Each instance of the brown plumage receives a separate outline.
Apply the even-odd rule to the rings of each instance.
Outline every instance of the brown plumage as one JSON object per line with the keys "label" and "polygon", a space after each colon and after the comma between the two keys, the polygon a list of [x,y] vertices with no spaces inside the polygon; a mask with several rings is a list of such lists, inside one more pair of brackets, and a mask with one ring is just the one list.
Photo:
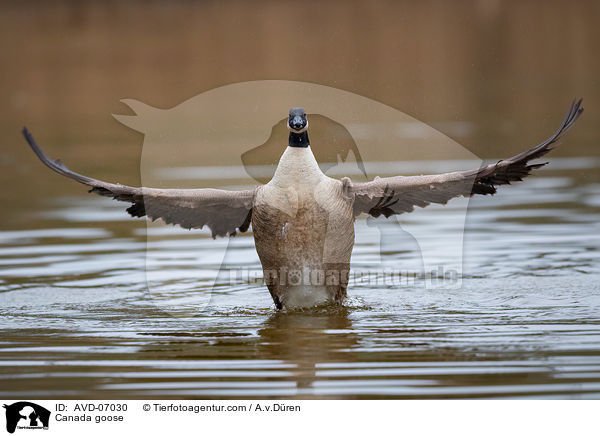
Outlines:
{"label": "brown plumage", "polygon": [[169,224],[177,224],[187,229],[208,226],[214,236],[230,236],[246,231],[252,223],[257,252],[262,264],[266,283],[277,308],[314,305],[330,301],[340,303],[345,299],[351,254],[354,242],[354,218],[362,213],[384,217],[413,211],[414,207],[424,207],[432,203],[445,204],[453,197],[495,194],[497,186],[521,180],[546,163],[528,163],[548,153],[565,132],[569,130],[583,111],[580,100],[573,103],[556,133],[536,147],[505,160],[473,170],[434,175],[378,178],[367,183],[354,183],[348,178],[338,180],[327,177],[319,168],[310,147],[307,134],[308,124],[303,108],[291,109],[288,121],[290,136],[289,145],[283,154],[271,182],[252,190],[232,191],[216,189],[158,189],[107,183],[71,171],[58,160],[49,159],[38,146],[27,128],[22,129],[25,138],[40,160],[55,172],[88,186],[92,192],[132,204],[127,210],[134,217],[146,216],[153,220],[160,219]]}
{"label": "brown plumage", "polygon": [[461,196],[471,196],[475,194],[491,195],[495,194],[498,186],[521,180],[530,174],[532,170],[543,166],[548,163],[529,164],[530,161],[541,157],[552,150],[552,146],[570,129],[583,111],[582,100],[573,102],[562,123],[554,134],[536,147],[507,159],[477,169],[434,175],[411,176],[407,177],[403,176],[380,178],[364,183],[353,183],[347,178],[342,179],[349,194],[355,197],[354,214],[367,213],[375,217],[382,215],[386,217],[412,211],[415,206],[424,207],[432,203],[446,204],[450,199]]}
{"label": "brown plumage", "polygon": [[142,217],[146,216],[153,220],[161,219],[168,224],[177,224],[186,229],[201,228],[206,225],[211,229],[213,237],[234,235],[237,231],[244,232],[248,230],[255,190],[231,191],[207,188],[203,189],[160,189],[141,187],[133,187],[105,182],[81,175],[68,169],[59,159],[53,160],[46,156],[37,144],[29,131],[24,127],[23,134],[30,146],[43,163],[56,172],[91,188],[90,192],[132,204],[126,211],[133,217]]}

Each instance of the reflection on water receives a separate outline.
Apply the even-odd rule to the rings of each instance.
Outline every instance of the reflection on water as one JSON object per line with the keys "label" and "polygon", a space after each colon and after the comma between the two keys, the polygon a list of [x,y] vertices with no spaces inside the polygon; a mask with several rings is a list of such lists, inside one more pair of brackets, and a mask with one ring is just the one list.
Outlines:
{"label": "reflection on water", "polygon": [[[167,227],[152,228],[152,254],[169,261],[165,270],[145,276],[146,238],[140,222],[130,221],[119,203],[83,196],[50,201],[42,211],[22,223],[24,230],[0,231],[0,393],[1,397],[104,398],[178,397],[411,398],[504,397],[600,398],[600,263],[600,183],[597,161],[552,159],[552,167],[521,184],[503,189],[495,198],[475,198],[468,213],[463,287],[447,291],[425,289],[419,281],[410,287],[374,286],[359,282],[349,289],[350,299],[344,308],[323,308],[300,312],[276,312],[265,288],[245,281],[229,286],[196,280],[198,270],[214,274],[221,262],[210,254],[228,241],[211,239],[203,232],[189,232]],[[436,236],[457,224],[453,217],[457,209],[452,203],[447,207],[432,207],[394,220],[359,223],[353,265],[368,268],[381,260],[405,269],[419,268],[419,253],[410,234],[397,226],[410,226],[432,236],[420,244],[435,244]],[[258,268],[251,236],[239,236],[230,247],[227,262]],[[162,292],[148,294],[145,279]],[[203,305],[211,291],[210,306]]]}

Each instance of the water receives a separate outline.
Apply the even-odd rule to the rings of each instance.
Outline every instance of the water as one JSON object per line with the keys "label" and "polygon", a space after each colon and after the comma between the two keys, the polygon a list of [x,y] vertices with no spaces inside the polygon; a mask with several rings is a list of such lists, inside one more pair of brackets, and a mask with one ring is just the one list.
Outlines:
{"label": "water", "polygon": [[[150,228],[150,252],[167,267],[148,275],[151,291],[146,287],[146,229],[143,221],[131,220],[117,202],[85,195],[59,197],[67,183],[48,173],[39,176],[54,183],[56,197],[36,198],[31,206],[9,212],[19,223],[0,233],[0,398],[387,398],[600,398],[600,176],[598,159],[553,159],[551,167],[520,184],[502,188],[497,196],[472,199],[468,214],[462,287],[449,290],[426,289],[420,281],[405,287],[357,283],[350,288],[346,307],[277,313],[265,288],[247,281],[213,287],[210,278],[220,266],[225,240],[212,241],[204,232],[186,232],[164,227]],[[458,224],[456,204],[433,207],[401,217],[401,223],[431,235],[424,245]],[[378,264],[380,232],[362,222],[357,225],[357,242],[352,259],[356,269]],[[418,268],[419,253],[409,244],[385,244],[380,260],[411,269]],[[259,268],[251,237],[239,236],[227,251],[227,262],[249,268]],[[401,242],[403,233],[394,222],[376,224]]]}
{"label": "water", "polygon": [[[201,398],[272,397],[316,398],[470,398],[474,397],[599,398],[600,340],[598,333],[600,165],[596,159],[558,157],[597,156],[600,95],[598,2],[551,0],[541,9],[537,2],[330,2],[309,9],[297,2],[162,2],[128,3],[76,2],[44,8],[25,2],[4,3],[0,17],[0,43],[4,54],[0,127],[0,394],[4,398]],[[118,100],[131,97],[161,108],[171,108],[201,92],[228,84],[266,78],[300,80],[332,86],[382,101],[436,128],[484,158],[511,156],[549,136],[573,97],[584,97],[585,113],[550,157],[551,166],[523,183],[501,188],[497,197],[473,199],[468,215],[462,288],[444,291],[425,289],[420,281],[407,288],[359,283],[350,288],[347,308],[277,314],[265,288],[242,281],[214,288],[210,306],[205,306],[212,276],[220,266],[226,241],[213,241],[204,233],[152,228],[150,252],[165,267],[146,276],[146,224],[129,218],[121,204],[84,194],[84,188],[47,172],[26,147],[19,132],[26,124],[52,157],[61,157],[71,168],[101,179],[137,185],[142,137],[115,121],[109,114],[132,114]],[[411,271],[421,266],[414,240],[393,222],[377,222],[373,228],[360,222],[353,258],[354,269],[372,270],[385,261]],[[460,225],[460,208],[454,202],[445,207],[433,207],[400,217],[403,227],[419,233],[422,246],[448,261],[448,251],[437,250],[437,238]],[[192,177],[247,177],[247,171],[235,166],[240,157],[216,142],[194,164],[207,166]],[[241,267],[258,268],[251,238],[240,236],[228,252],[228,262]],[[444,162],[421,162],[413,169],[428,172],[447,171]],[[233,181],[197,180],[197,186],[229,186]],[[406,172],[412,168],[388,163],[391,171]],[[302,42],[293,30],[302,16]],[[166,175],[190,177],[181,168]],[[380,229],[387,237],[380,256]],[[338,174],[349,174],[352,168],[338,166]]]}

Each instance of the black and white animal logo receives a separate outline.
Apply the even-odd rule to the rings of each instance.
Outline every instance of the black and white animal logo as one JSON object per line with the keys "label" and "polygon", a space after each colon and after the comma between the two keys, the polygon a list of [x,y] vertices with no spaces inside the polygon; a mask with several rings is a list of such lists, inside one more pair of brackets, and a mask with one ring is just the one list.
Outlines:
{"label": "black and white animal logo", "polygon": [[7,405],[2,406],[6,409],[6,428],[9,433],[14,433],[17,428],[22,429],[47,429],[49,425],[49,421],[51,413],[50,411],[43,407],[31,402],[22,401]]}

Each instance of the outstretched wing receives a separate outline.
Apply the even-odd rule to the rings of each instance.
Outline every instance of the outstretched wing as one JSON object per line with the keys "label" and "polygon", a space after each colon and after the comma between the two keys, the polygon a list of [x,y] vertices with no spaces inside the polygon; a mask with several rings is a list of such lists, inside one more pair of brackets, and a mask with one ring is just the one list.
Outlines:
{"label": "outstretched wing", "polygon": [[142,217],[146,216],[153,220],[161,219],[168,224],[177,224],[184,228],[201,228],[206,225],[211,229],[213,238],[219,236],[235,235],[237,231],[243,232],[249,229],[255,190],[231,191],[215,189],[159,189],[140,187],[133,187],[100,181],[71,171],[59,160],[53,160],[46,156],[36,143],[30,132],[25,127],[22,133],[33,151],[43,163],[57,173],[90,187],[90,191],[103,196],[111,197],[117,200],[132,203],[126,212],[135,217]]}
{"label": "outstretched wing", "polygon": [[354,212],[356,216],[362,213],[368,213],[375,217],[382,215],[386,217],[412,211],[415,206],[424,207],[432,203],[445,204],[452,198],[462,196],[471,196],[475,194],[494,194],[498,185],[509,184],[514,181],[520,181],[530,174],[532,170],[543,166],[547,163],[528,164],[532,160],[541,157],[550,151],[563,134],[569,130],[583,111],[580,100],[573,102],[558,130],[549,138],[536,147],[505,160],[478,169],[434,175],[378,178],[370,182],[362,183],[353,183],[348,179],[343,180],[348,194],[354,197]]}

